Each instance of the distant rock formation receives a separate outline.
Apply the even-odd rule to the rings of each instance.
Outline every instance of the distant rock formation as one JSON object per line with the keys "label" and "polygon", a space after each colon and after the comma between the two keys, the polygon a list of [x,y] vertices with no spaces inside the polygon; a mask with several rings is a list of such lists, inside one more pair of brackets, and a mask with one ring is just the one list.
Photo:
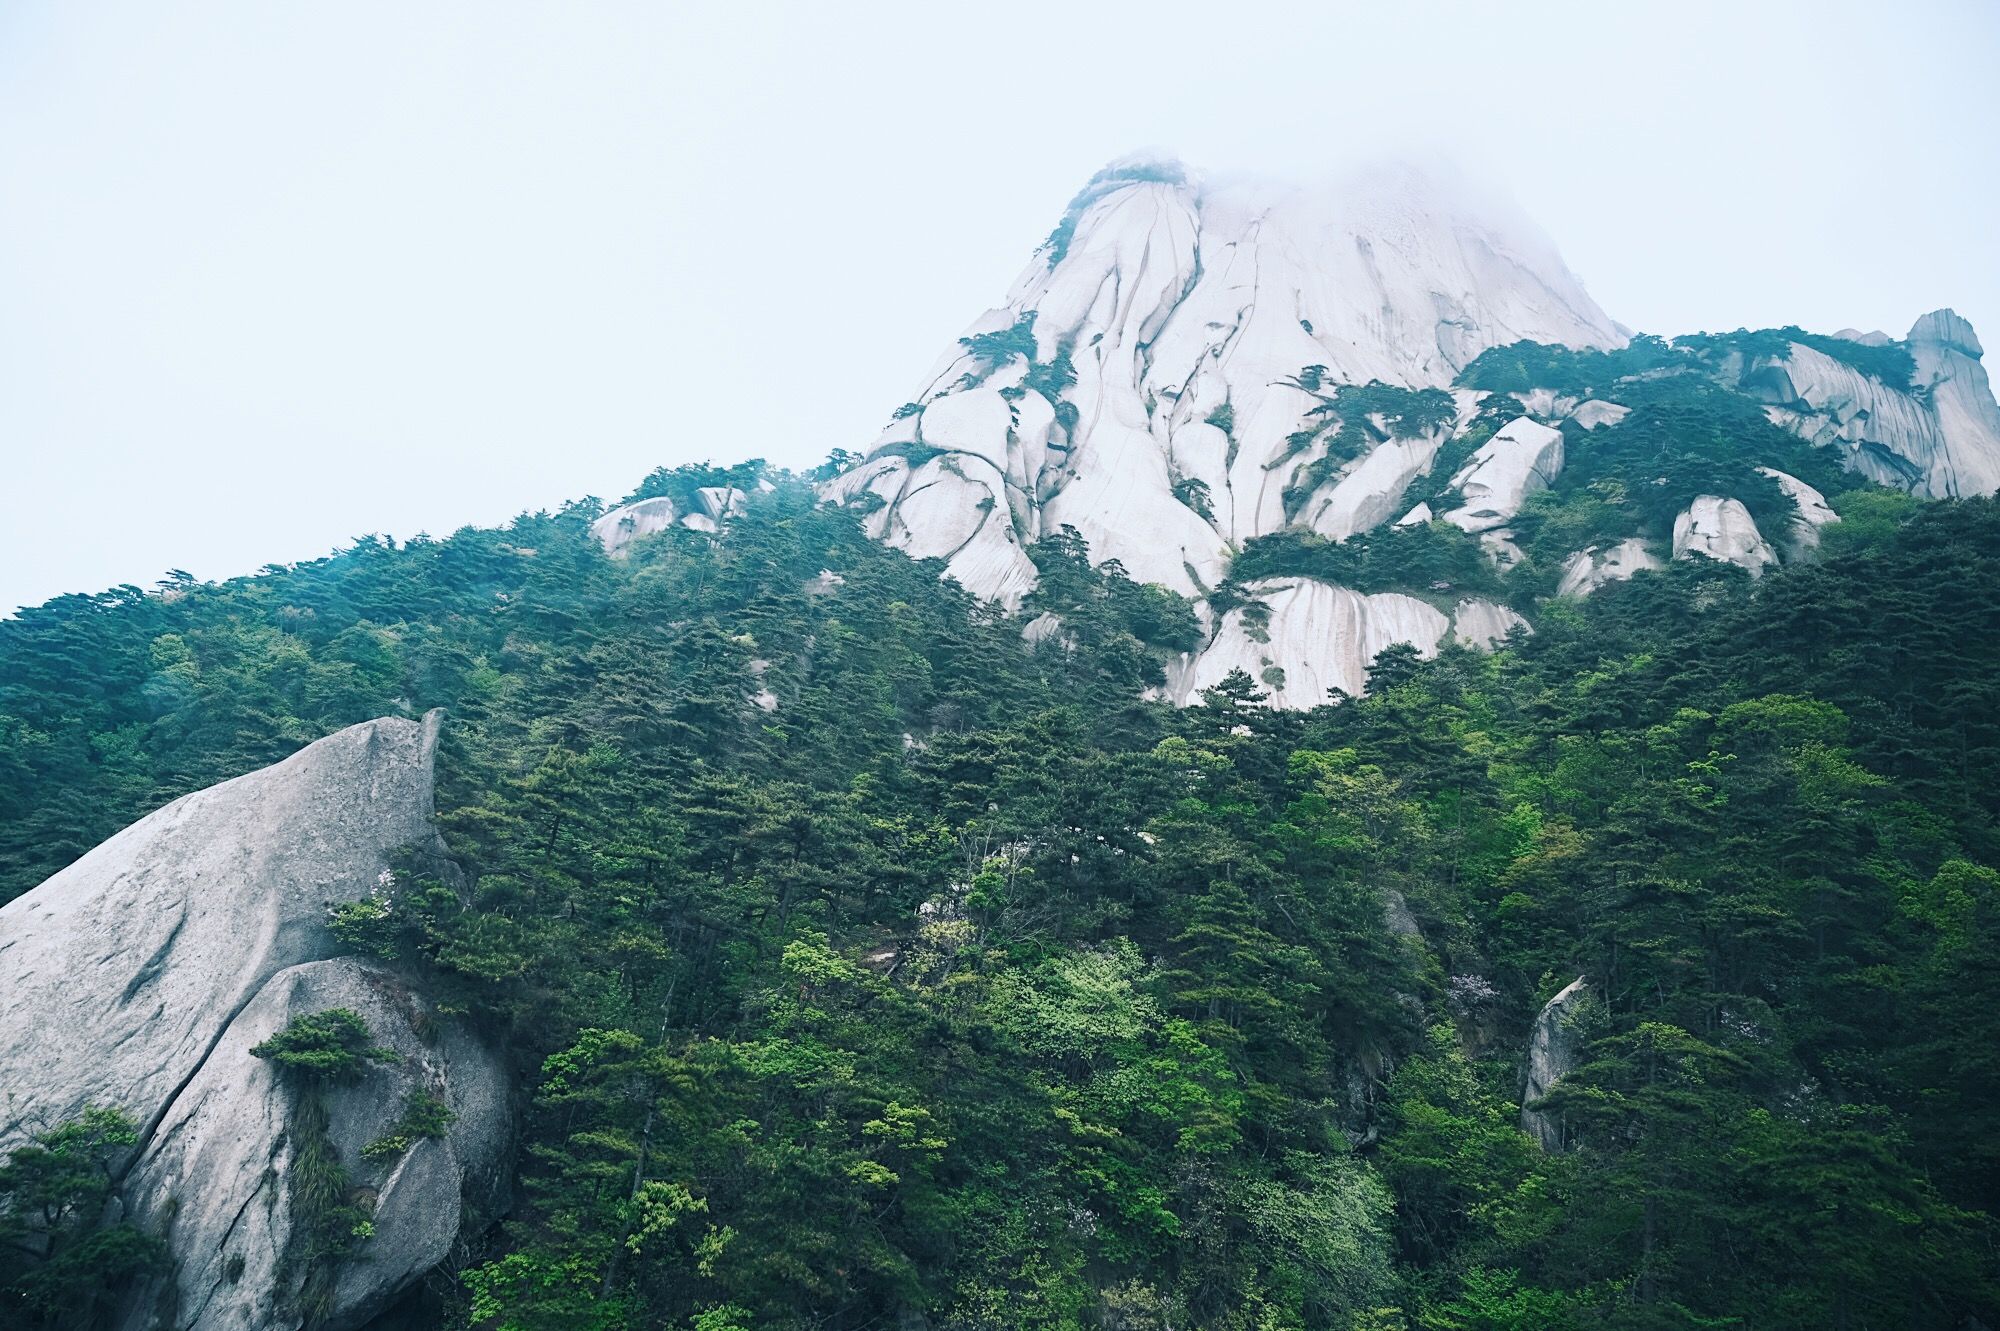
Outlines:
{"label": "distant rock formation", "polygon": [[625,558],[632,541],[676,526],[712,534],[720,530],[721,524],[742,511],[747,495],[735,487],[702,487],[693,492],[693,502],[685,508],[669,496],[656,496],[632,502],[609,511],[592,523],[591,532],[611,558]]}
{"label": "distant rock formation", "polygon": [[1584,596],[1607,583],[1629,579],[1637,572],[1661,567],[1660,560],[1651,553],[1644,539],[1633,537],[1624,540],[1575,552],[1564,565],[1556,591],[1558,596]]}
{"label": "distant rock formation", "polygon": [[[860,465],[827,487],[839,502],[874,496],[870,533],[915,555],[947,558],[953,576],[976,594],[1014,606],[1036,580],[1022,545],[1070,524],[1088,540],[1094,560],[1119,559],[1134,577],[1194,595],[1220,581],[1232,546],[1288,525],[1283,491],[1326,447],[1294,443],[1304,415],[1320,404],[1307,382],[1444,388],[1483,349],[1524,339],[1609,349],[1625,340],[1532,226],[1497,209],[1472,209],[1449,187],[1406,168],[1375,170],[1313,190],[1254,184],[1205,185],[1172,160],[1140,158],[1112,164],[1093,181],[1001,306],[989,312],[941,362]],[[1423,445],[1393,440],[1388,457],[1360,464],[1385,521]],[[1353,491],[1307,519],[1330,533],[1356,527],[1363,494]]]}
{"label": "distant rock formation", "polygon": [[[331,1133],[350,1172],[375,1192],[374,1235],[339,1270],[330,1329],[359,1325],[446,1255],[459,1232],[466,1197],[477,1205],[499,1187],[509,1120],[501,1061],[440,1018],[394,974],[340,953],[327,927],[328,908],[377,892],[404,847],[449,873],[431,823],[434,749],[441,713],[420,722],[387,718],[347,728],[266,769],[181,798],[126,829],[0,911],[0,1020],[12,1035],[0,1045],[0,1152],[92,1105],[119,1108],[140,1124],[141,1142],[125,1165],[118,1192],[128,1217],[167,1240],[174,1272],[134,1302],[126,1326],[259,1329],[284,1325],[290,1296],[287,1093],[250,1049],[302,1014],[343,1006],[359,1013],[398,1060],[331,1094]],[[443,1138],[418,1140],[395,1159],[364,1163],[359,1147],[387,1133],[413,1089],[439,1097],[455,1117]]]}
{"label": "distant rock formation", "polygon": [[[1546,240],[1520,218],[1406,167],[1376,168],[1317,187],[1204,181],[1173,159],[1144,154],[1112,163],[1089,182],[1007,296],[948,351],[859,462],[821,487],[826,500],[855,508],[871,536],[919,558],[937,558],[968,591],[1016,611],[1038,582],[1028,547],[1069,527],[1087,542],[1091,558],[1204,603],[1228,584],[1227,612],[1200,607],[1209,642],[1174,668],[1166,694],[1184,703],[1238,667],[1262,681],[1276,706],[1309,706],[1360,687],[1375,652],[1400,641],[1432,653],[1456,622],[1460,641],[1492,644],[1505,634],[1466,624],[1448,582],[1414,578],[1369,592],[1293,577],[1248,582],[1232,573],[1249,542],[1285,531],[1336,542],[1443,519],[1470,534],[1501,575],[1521,567],[1546,526],[1525,504],[1558,481],[1570,453],[1615,445],[1639,398],[1619,401],[1636,384],[1683,375],[1746,395],[1774,422],[1871,480],[1935,498],[2000,491],[2000,417],[1970,324],[1947,309],[1920,317],[1901,348],[1879,333],[1842,332],[1855,354],[1814,335],[1691,340],[1681,363],[1504,392],[1467,388],[1458,377],[1480,353],[1524,341],[1588,352],[1626,347],[1629,335],[1592,301]],[[1693,497],[1671,534],[1672,557],[1708,556],[1752,570],[1811,557],[1833,512],[1816,489],[1767,466],[1798,507],[1799,521],[1765,534],[1736,496]],[[1607,532],[1551,569],[1528,569],[1535,593],[1581,596],[1661,563],[1669,532]],[[644,502],[600,519],[600,537],[614,553],[635,533],[704,516],[644,510]],[[1396,420],[1379,405],[1398,393],[1423,399],[1422,410]],[[1633,474],[1594,478],[1629,495],[1655,478]],[[1518,357],[1522,373],[1550,361]],[[1454,460],[1441,486],[1439,457]]]}
{"label": "distant rock formation", "polygon": [[[1770,419],[1815,444],[1839,449],[1849,467],[1870,479],[1930,498],[1987,495],[2000,491],[2000,414],[1982,360],[1983,350],[1969,322],[1947,308],[1921,316],[1912,327],[1906,342],[1916,370],[1913,382],[1889,384],[1823,352],[1794,342],[1782,356],[1763,357],[1742,365],[1734,381],[1766,404]],[[1852,339],[1871,346],[1867,336]]]}

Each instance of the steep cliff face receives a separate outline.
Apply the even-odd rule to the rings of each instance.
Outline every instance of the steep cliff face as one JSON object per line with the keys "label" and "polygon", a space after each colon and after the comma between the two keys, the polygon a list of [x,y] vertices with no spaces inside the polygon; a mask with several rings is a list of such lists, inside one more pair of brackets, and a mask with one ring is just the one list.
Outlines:
{"label": "steep cliff face", "polygon": [[1742,363],[1736,382],[1766,403],[1771,419],[1813,443],[1838,450],[1849,467],[1872,480],[1931,498],[1989,495],[2000,490],[2000,416],[1982,360],[1982,346],[1968,321],[1944,308],[1918,318],[1904,343],[1916,370],[1908,383],[1878,377],[1812,347],[1793,342],[1782,355],[1757,357]]}
{"label": "steep cliff face", "polygon": [[376,1238],[342,1271],[329,1326],[355,1326],[445,1255],[458,1231],[464,1197],[479,1199],[494,1188],[507,1124],[501,1063],[472,1040],[439,1024],[421,997],[378,968],[344,958],[326,925],[329,908],[377,891],[395,854],[407,847],[445,868],[432,826],[432,765],[439,713],[423,722],[378,719],[329,736],[276,765],[180,799],[136,823],[0,911],[0,1019],[13,1036],[0,1044],[0,1152],[90,1106],[117,1107],[140,1124],[141,1140],[124,1170],[119,1194],[127,1214],[167,1240],[174,1270],[133,1304],[127,1325],[204,1328],[285,1326],[290,1291],[287,1102],[268,1065],[248,1052],[295,1016],[339,1006],[359,1012],[398,1059],[337,1095],[330,1121],[346,1164],[361,1169],[359,1146],[384,1134],[412,1089],[438,1096],[456,1116],[447,1133],[374,1168]]}
{"label": "steep cliff face", "polygon": [[[1198,182],[1176,163],[1138,158],[1112,165],[1085,190],[1003,305],[989,312],[937,367],[862,463],[828,488],[835,500],[879,499],[870,530],[913,553],[949,558],[953,575],[978,594],[1014,604],[1036,578],[1022,546],[1070,524],[1085,536],[1096,559],[1119,559],[1134,576],[1193,595],[1220,582],[1233,548],[1291,523],[1284,494],[1325,455],[1320,385],[1369,383],[1442,388],[1481,350],[1521,339],[1610,348],[1624,339],[1531,227],[1473,212],[1437,183],[1407,170],[1378,171],[1309,190]],[[1385,440],[1386,456],[1363,461],[1368,482],[1314,506],[1306,520],[1337,536],[1394,515],[1382,510],[1435,449],[1434,432],[1418,443]]]}
{"label": "steep cliff face", "polygon": [[[1408,169],[1376,169],[1311,189],[1200,180],[1174,160],[1139,156],[1110,165],[1082,191],[1008,296],[946,354],[860,462],[824,486],[825,498],[861,509],[869,534],[919,557],[937,558],[970,591],[1016,609],[1038,583],[1029,547],[1069,526],[1086,539],[1092,557],[1203,602],[1227,584],[1226,613],[1203,613],[1209,641],[1174,667],[1167,694],[1186,703],[1235,668],[1261,680],[1277,706],[1306,706],[1360,687],[1373,654],[1394,641],[1433,651],[1447,636],[1490,644],[1521,618],[1515,609],[1465,629],[1460,585],[1433,577],[1347,588],[1313,575],[1272,579],[1238,571],[1247,545],[1283,532],[1343,543],[1441,520],[1472,536],[1520,611],[1549,594],[1582,595],[1675,558],[1709,557],[1752,570],[1811,557],[1833,509],[1778,456],[1753,457],[1799,509],[1780,529],[1740,458],[1741,493],[1678,492],[1668,518],[1588,533],[1588,544],[1529,558],[1536,493],[1557,486],[1571,454],[1619,450],[1647,383],[1725,384],[1737,401],[1871,481],[1938,498],[2000,490],[2000,421],[1970,325],[1948,310],[1922,317],[1905,343],[1848,333],[1869,355],[1797,330],[1690,338],[1673,361],[1574,382],[1483,383],[1467,370],[1480,355],[1536,347],[1612,353],[1629,344],[1532,227]],[[1642,487],[1669,483],[1643,456],[1591,482],[1614,508]],[[621,511],[605,523],[642,526],[674,517]]]}

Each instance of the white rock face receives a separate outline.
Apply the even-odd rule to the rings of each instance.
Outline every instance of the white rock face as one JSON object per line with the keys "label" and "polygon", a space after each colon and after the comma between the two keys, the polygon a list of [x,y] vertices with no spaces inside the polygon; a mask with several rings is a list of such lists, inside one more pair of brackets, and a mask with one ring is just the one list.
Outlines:
{"label": "white rock face", "polygon": [[638,501],[610,511],[592,523],[591,532],[612,558],[623,558],[630,543],[638,537],[655,533],[675,525],[679,518],[673,499],[663,496]]}
{"label": "white rock face", "polygon": [[1947,308],[1922,316],[1911,329],[1907,343],[1917,367],[1915,383],[1928,391],[1930,403],[1946,445],[1942,464],[1933,466],[1932,493],[1941,487],[1960,496],[1990,495],[2000,491],[2000,412],[1981,358],[1983,349],[1970,323]]}
{"label": "white rock face", "polygon": [[1594,546],[1575,553],[1566,561],[1556,592],[1557,596],[1584,596],[1606,583],[1628,579],[1640,570],[1661,568],[1661,561],[1651,553],[1643,539],[1634,537],[1606,546]]}
{"label": "white rock face", "polygon": [[1274,578],[1251,582],[1245,589],[1269,610],[1266,619],[1246,605],[1225,614],[1207,644],[1169,668],[1166,696],[1180,706],[1198,702],[1202,691],[1220,683],[1233,670],[1241,669],[1269,695],[1269,706],[1308,709],[1330,701],[1335,692],[1357,697],[1364,692],[1368,671],[1377,654],[1390,645],[1407,642],[1429,659],[1448,635],[1472,647],[1487,648],[1502,640],[1513,626],[1526,622],[1508,608],[1474,597],[1460,600],[1450,617],[1420,599],[1397,593],[1364,594],[1310,578]]}
{"label": "white rock face", "polygon": [[1765,567],[1778,563],[1778,557],[1759,530],[1752,516],[1739,500],[1711,495],[1700,495],[1675,520],[1672,550],[1675,559],[1699,555],[1720,561],[1738,564],[1758,576]]}
{"label": "white rock face", "polygon": [[1391,439],[1376,446],[1328,487],[1308,499],[1299,519],[1317,533],[1337,541],[1372,529],[1389,520],[1409,483],[1428,472],[1446,434],[1440,430],[1418,439]]}
{"label": "white rock face", "polygon": [[1871,480],[1933,498],[1992,494],[2000,490],[2000,413],[1981,360],[1981,346],[1969,323],[1948,309],[1920,317],[1907,339],[1917,369],[1914,385],[1888,385],[1812,348],[1794,343],[1785,359],[1765,358],[1743,369],[1740,385],[1764,401],[1771,419],[1817,445],[1839,448],[1848,467]]}
{"label": "white rock face", "polygon": [[1268,621],[1261,626],[1248,606],[1226,613],[1210,642],[1169,670],[1168,695],[1181,706],[1199,701],[1201,692],[1220,683],[1233,670],[1242,669],[1270,695],[1270,705],[1283,708],[1311,708],[1328,702],[1336,691],[1355,697],[1364,692],[1368,668],[1381,650],[1395,643],[1412,643],[1428,658],[1452,627],[1445,614],[1417,598],[1393,593],[1366,595],[1319,581],[1304,578],[1258,580],[1245,588],[1268,608]]}
{"label": "white rock face", "polygon": [[[329,905],[367,897],[402,846],[443,863],[432,826],[432,758],[440,714],[423,722],[380,719],[329,736],[279,764],[177,800],[120,833],[0,911],[0,1020],[13,1035],[0,1043],[0,1152],[93,1104],[121,1108],[142,1126],[142,1143],[120,1189],[127,1209],[144,1218],[175,1197],[180,1208],[170,1232],[182,1327],[265,1327],[285,1234],[282,1198],[263,1177],[266,1163],[283,1173],[286,1156],[275,1134],[284,1112],[247,1051],[320,985],[340,990],[380,1018],[376,1032],[385,1044],[414,1046],[422,1004],[350,960],[319,964],[340,950],[324,924]],[[441,1258],[458,1232],[460,1192],[488,1189],[506,1129],[500,1064],[469,1041],[448,1035],[372,1083],[391,1119],[411,1077],[434,1085],[461,1116],[450,1140],[410,1152],[395,1179],[382,1179],[377,1241],[340,1287],[337,1326],[359,1320]],[[245,1261],[242,1277],[223,1292],[215,1274],[236,1255]],[[356,1110],[355,1131],[380,1124]]]}
{"label": "white rock face", "polygon": [[1463,598],[1455,605],[1452,616],[1452,636],[1464,645],[1489,651],[1502,643],[1510,631],[1516,627],[1530,628],[1526,620],[1511,609],[1481,598]]}
{"label": "white rock face", "polygon": [[1527,496],[1548,486],[1563,467],[1564,446],[1561,432],[1522,416],[1503,427],[1477,449],[1454,476],[1451,484],[1463,493],[1464,505],[1443,515],[1445,520],[1469,532],[1486,532],[1503,525],[1519,511]]}
{"label": "white rock face", "polygon": [[[1079,529],[1096,560],[1119,559],[1133,576],[1195,595],[1221,581],[1232,547],[1286,525],[1284,490],[1325,448],[1287,441],[1325,419],[1307,415],[1322,403],[1299,379],[1331,386],[1377,380],[1408,387],[1444,387],[1481,350],[1523,338],[1608,349],[1625,341],[1534,230],[1493,210],[1474,212],[1443,186],[1408,171],[1376,171],[1310,190],[1191,181],[1177,164],[1140,159],[1114,164],[1078,199],[1066,245],[1039,253],[1006,302],[973,325],[973,345],[951,350],[860,466],[827,485],[829,499],[881,498],[870,532],[903,548],[948,559],[950,573],[978,595],[1016,605],[1035,577],[1020,547],[1069,524]],[[1428,439],[1379,450],[1316,502],[1307,520],[1327,534],[1347,534],[1386,519],[1406,481],[1428,463]]]}
{"label": "white rock face", "polygon": [[[504,1155],[510,1117],[507,1084],[498,1061],[410,994],[405,981],[354,957],[291,966],[272,977],[229,1025],[161,1123],[123,1184],[130,1219],[142,1227],[170,1232],[176,1265],[173,1279],[137,1296],[127,1331],[152,1328],[155,1300],[177,1299],[181,1325],[204,1331],[259,1331],[288,1324],[289,1281],[281,1270],[292,1233],[286,1188],[292,1152],[287,1136],[291,1092],[250,1048],[298,1017],[336,1007],[362,1015],[377,1043],[397,1051],[397,1063],[372,1067],[357,1083],[328,1091],[329,1133],[355,1184],[375,1189],[374,1235],[341,1265],[335,1287],[336,1326],[358,1326],[384,1309],[411,1280],[444,1260],[458,1239],[467,1184],[489,1215],[498,1199],[497,1165]],[[412,1089],[442,1098],[456,1116],[442,1139],[421,1139],[394,1162],[368,1162],[360,1154],[365,1145],[392,1132]],[[243,1269],[231,1276],[232,1259],[241,1257]]]}
{"label": "white rock face", "polygon": [[1582,1043],[1572,1024],[1575,1012],[1589,999],[1590,987],[1581,976],[1545,1004],[1532,1029],[1527,1057],[1521,1124],[1524,1131],[1537,1139],[1546,1151],[1560,1151],[1564,1144],[1564,1126],[1558,1114],[1529,1108],[1548,1093],[1578,1065]]}
{"label": "white rock face", "polygon": [[1597,399],[1592,399],[1579,404],[1568,418],[1584,430],[1594,430],[1602,426],[1616,425],[1630,413],[1630,407]]}
{"label": "white rock face", "polygon": [[1808,557],[1820,544],[1822,527],[1841,520],[1817,489],[1790,475],[1767,467],[1759,467],[1757,471],[1776,480],[1797,508],[1797,514],[1786,542],[1787,559],[1796,560]]}
{"label": "white rock face", "polygon": [[[645,499],[611,510],[592,523],[591,532],[612,559],[628,558],[630,544],[638,538],[677,526],[710,534],[719,532],[723,523],[742,512],[747,497],[742,490],[732,487],[704,487],[695,492],[695,509],[682,513],[671,497],[659,496]],[[760,482],[760,489],[770,489],[768,482]]]}

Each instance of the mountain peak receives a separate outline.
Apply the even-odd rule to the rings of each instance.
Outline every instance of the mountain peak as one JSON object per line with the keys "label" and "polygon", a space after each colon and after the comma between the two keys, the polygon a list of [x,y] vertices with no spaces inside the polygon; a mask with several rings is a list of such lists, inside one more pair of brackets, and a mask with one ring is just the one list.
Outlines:
{"label": "mountain peak", "polygon": [[1118,558],[1134,577],[1195,595],[1222,581],[1231,549],[1292,523],[1328,456],[1325,444],[1299,438],[1324,422],[1328,388],[1373,382],[1440,391],[1482,350],[1522,339],[1608,349],[1626,340],[1536,231],[1515,215],[1475,211],[1458,185],[1407,164],[1377,165],[1307,186],[1241,177],[1203,180],[1169,154],[1147,151],[1112,161],[1086,184],[1004,302],[980,317],[902,409],[862,465],[833,484],[833,497],[880,503],[872,529],[916,555],[947,557],[957,578],[977,593],[1015,605],[1036,580],[1023,546],[1072,525],[1099,559]]}

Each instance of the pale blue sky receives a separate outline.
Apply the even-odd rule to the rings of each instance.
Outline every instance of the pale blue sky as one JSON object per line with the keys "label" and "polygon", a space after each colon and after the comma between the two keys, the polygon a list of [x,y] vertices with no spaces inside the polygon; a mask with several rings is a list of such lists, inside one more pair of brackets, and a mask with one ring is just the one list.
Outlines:
{"label": "pale blue sky", "polygon": [[0,610],[67,591],[153,581],[171,566],[216,578],[323,553],[359,533],[442,533],[590,493],[616,498],[655,464],[759,455],[797,466],[866,442],[962,326],[1000,297],[1078,185],[1104,161],[1141,145],[1167,146],[1198,167],[1312,176],[1360,157],[1440,154],[1511,189],[1614,318],[1656,332],[1778,324],[1903,330],[1925,309],[1954,305],[2000,346],[2000,271],[1991,240],[2000,199],[2000,5],[1983,0],[1877,3],[1375,3],[646,4],[6,2],[0,5]]}

